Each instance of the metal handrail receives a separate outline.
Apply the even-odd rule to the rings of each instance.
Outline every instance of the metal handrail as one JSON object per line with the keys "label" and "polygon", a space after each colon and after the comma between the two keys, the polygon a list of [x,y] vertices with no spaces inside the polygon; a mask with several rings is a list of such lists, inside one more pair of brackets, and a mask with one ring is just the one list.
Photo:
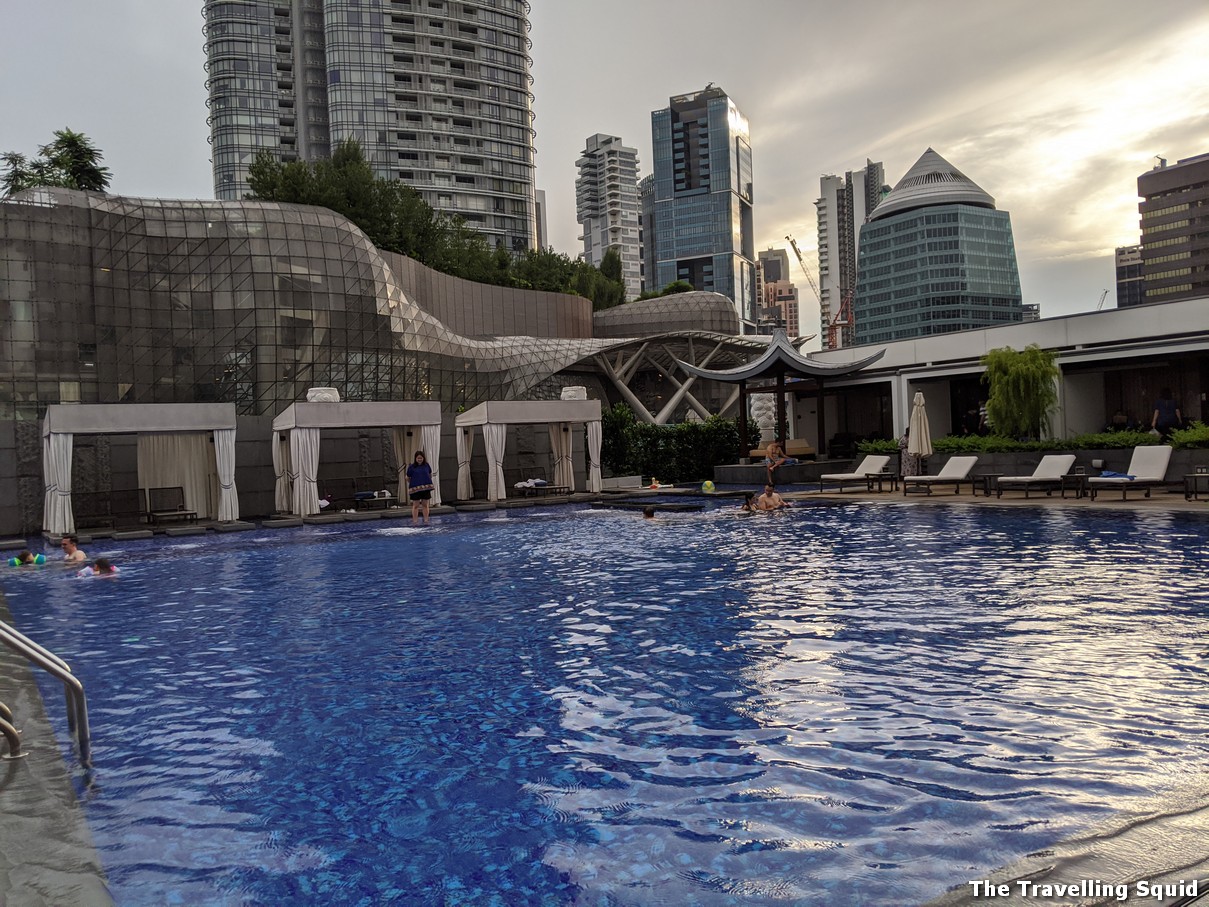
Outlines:
{"label": "metal handrail", "polygon": [[7,740],[9,747],[9,755],[2,758],[11,759],[16,759],[24,757],[26,753],[22,752],[20,735],[16,728],[7,720],[0,718],[0,734]]}
{"label": "metal handrail", "polygon": [[46,671],[64,684],[69,728],[76,734],[81,764],[87,767],[91,764],[90,739],[86,700],[83,685],[72,673],[66,662],[6,623],[0,620],[0,642],[30,662]]}

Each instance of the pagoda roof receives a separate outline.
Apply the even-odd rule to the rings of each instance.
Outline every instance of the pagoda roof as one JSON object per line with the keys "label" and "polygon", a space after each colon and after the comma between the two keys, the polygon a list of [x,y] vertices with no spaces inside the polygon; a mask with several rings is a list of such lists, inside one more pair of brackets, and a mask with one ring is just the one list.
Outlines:
{"label": "pagoda roof", "polygon": [[729,383],[781,375],[792,377],[821,379],[842,377],[859,371],[883,357],[886,350],[880,351],[871,356],[850,363],[829,363],[810,358],[794,348],[783,329],[775,329],[767,348],[759,357],[745,365],[729,369],[713,370],[694,366],[680,360],[676,361],[685,371],[698,377]]}

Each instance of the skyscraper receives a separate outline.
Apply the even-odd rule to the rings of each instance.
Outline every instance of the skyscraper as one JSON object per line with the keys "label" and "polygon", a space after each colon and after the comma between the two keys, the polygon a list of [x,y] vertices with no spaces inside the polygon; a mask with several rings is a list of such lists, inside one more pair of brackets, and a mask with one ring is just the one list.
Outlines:
{"label": "skyscraper", "polygon": [[1142,304],[1146,301],[1141,252],[1140,244],[1115,248],[1116,288],[1116,303],[1119,308]]}
{"label": "skyscraper", "polygon": [[627,299],[636,298],[642,291],[641,249],[639,239],[638,158],[636,149],[622,145],[620,137],[597,134],[586,140],[586,146],[577,163],[579,174],[576,183],[577,219],[583,229],[584,259],[598,268],[607,251],[613,247],[620,255]]}
{"label": "skyscraper", "polygon": [[799,336],[800,329],[797,289],[790,279],[789,256],[785,249],[769,248],[758,253],[757,268],[757,283],[758,301],[757,322],[758,328],[783,327],[791,337]]}
{"label": "skyscraper", "polygon": [[855,339],[857,344],[890,341],[1022,321],[1022,298],[1009,214],[995,209],[993,198],[930,148],[873,210],[859,234],[858,281],[854,307]]}
{"label": "skyscraper", "polygon": [[1146,302],[1166,302],[1209,295],[1209,154],[1200,154],[1169,166],[1163,158],[1153,170],[1138,177],[1139,210],[1141,217],[1141,254]]}
{"label": "skyscraper", "polygon": [[491,242],[517,252],[535,245],[533,118],[526,0],[248,0],[206,0],[204,8],[212,153],[216,197],[240,199],[248,192],[247,169],[259,151],[267,151],[281,160],[318,160],[330,156],[332,146],[355,137],[377,175],[407,181],[434,209],[459,216]]}
{"label": "skyscraper", "polygon": [[654,163],[653,228],[644,234],[655,273],[647,275],[648,286],[661,287],[680,279],[698,289],[715,291],[733,299],[739,318],[751,325],[756,321],[755,264],[752,212],[752,158],[748,122],[722,88],[707,86],[704,90],[671,98],[668,107],[651,113]]}
{"label": "skyscraper", "polygon": [[853,329],[844,322],[836,332],[828,330],[834,320],[841,317],[842,302],[847,298],[850,306],[857,286],[857,263],[860,228],[887,190],[883,165],[867,159],[865,169],[847,172],[843,178],[833,175],[824,175],[820,180],[820,196],[816,203],[817,214],[821,334],[825,348],[836,346],[850,346],[854,341]]}

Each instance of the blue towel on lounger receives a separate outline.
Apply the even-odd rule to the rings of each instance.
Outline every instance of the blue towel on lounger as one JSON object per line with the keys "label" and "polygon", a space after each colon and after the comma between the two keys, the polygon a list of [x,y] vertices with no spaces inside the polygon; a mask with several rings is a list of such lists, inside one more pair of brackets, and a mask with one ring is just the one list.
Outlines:
{"label": "blue towel on lounger", "polygon": [[1121,478],[1130,480],[1134,480],[1135,476],[1128,474],[1115,472],[1109,470],[1105,470],[1101,472],[1100,478]]}

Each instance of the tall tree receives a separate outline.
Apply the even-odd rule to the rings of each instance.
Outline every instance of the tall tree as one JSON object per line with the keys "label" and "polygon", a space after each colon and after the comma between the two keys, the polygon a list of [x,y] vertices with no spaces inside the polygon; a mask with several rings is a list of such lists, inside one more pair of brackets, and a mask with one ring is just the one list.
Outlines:
{"label": "tall tree", "polygon": [[6,197],[24,189],[40,186],[50,186],[102,192],[109,187],[112,172],[102,165],[103,154],[86,135],[68,129],[54,131],[54,141],[39,147],[39,156],[31,161],[18,152],[8,152],[0,157],[6,169],[0,181]]}
{"label": "tall tree", "polygon": [[1053,353],[1032,344],[1020,352],[1009,347],[990,350],[981,360],[985,370],[981,380],[988,385],[987,416],[996,433],[1011,437],[1042,438],[1049,430],[1049,415],[1057,401],[1057,383],[1060,373]]}

